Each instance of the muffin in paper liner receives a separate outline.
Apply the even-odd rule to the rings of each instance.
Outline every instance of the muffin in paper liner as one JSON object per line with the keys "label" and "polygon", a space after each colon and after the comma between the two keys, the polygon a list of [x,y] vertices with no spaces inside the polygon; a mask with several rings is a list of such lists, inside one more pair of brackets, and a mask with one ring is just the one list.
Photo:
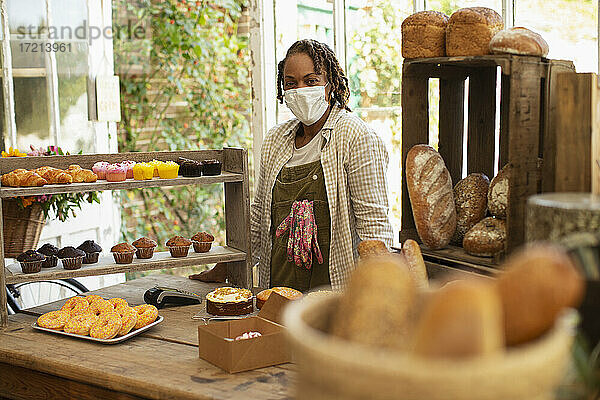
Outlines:
{"label": "muffin in paper liner", "polygon": [[46,256],[46,258],[44,262],[43,260],[41,267],[44,268],[49,268],[56,267],[58,264],[58,257],[54,255],[52,256]]}
{"label": "muffin in paper liner", "polygon": [[137,258],[140,259],[149,259],[153,257],[154,249],[155,251],[156,246],[152,247],[147,247],[143,248],[141,247],[137,248],[136,252],[135,253]]}
{"label": "muffin in paper liner", "polygon": [[209,252],[211,248],[213,242],[211,241],[206,242],[196,241],[192,241],[195,253],[202,253]]}
{"label": "muffin in paper liner", "polygon": [[67,258],[63,258],[61,259],[63,266],[64,269],[69,270],[74,270],[79,269],[81,268],[84,257],[85,256],[76,256],[78,257]]}
{"label": "muffin in paper liner", "polygon": [[120,264],[129,264],[133,262],[133,258],[136,251],[131,251],[133,252],[112,252],[115,262],[115,263]]}
{"label": "muffin in paper liner", "polygon": [[83,263],[84,264],[93,264],[98,262],[100,252],[93,252],[91,253],[86,253],[86,256],[84,256]]}
{"label": "muffin in paper liner", "polygon": [[39,261],[20,262],[21,268],[23,273],[27,274],[40,272],[42,268],[43,260],[39,260]]}
{"label": "muffin in paper liner", "polygon": [[186,245],[182,246],[168,246],[170,252],[172,257],[185,257],[187,256],[189,251],[190,245]]}

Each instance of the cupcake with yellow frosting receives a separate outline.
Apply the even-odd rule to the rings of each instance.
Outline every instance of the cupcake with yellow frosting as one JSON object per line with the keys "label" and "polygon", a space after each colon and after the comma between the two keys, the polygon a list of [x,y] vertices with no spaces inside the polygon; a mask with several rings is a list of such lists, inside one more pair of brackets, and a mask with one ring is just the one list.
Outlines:
{"label": "cupcake with yellow frosting", "polygon": [[155,159],[154,159],[148,163],[154,167],[153,175],[154,177],[158,177],[159,175],[158,170],[158,166],[163,162]]}
{"label": "cupcake with yellow frosting", "polygon": [[154,175],[154,171],[155,167],[149,163],[138,163],[133,166],[133,178],[136,180],[147,180],[152,179]]}
{"label": "cupcake with yellow frosting", "polygon": [[158,169],[159,177],[162,179],[173,179],[177,178],[179,169],[179,165],[176,163],[172,161],[167,161],[169,162],[164,162],[158,165]]}

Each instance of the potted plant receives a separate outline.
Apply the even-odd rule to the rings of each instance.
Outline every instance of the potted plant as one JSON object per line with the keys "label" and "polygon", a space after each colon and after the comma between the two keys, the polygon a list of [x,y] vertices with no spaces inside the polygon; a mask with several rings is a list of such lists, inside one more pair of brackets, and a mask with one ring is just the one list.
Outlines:
{"label": "potted plant", "polygon": [[[90,192],[86,193],[70,193],[11,198],[3,200],[2,208],[3,212],[4,252],[5,257],[15,257],[24,251],[36,248],[44,224],[52,212],[55,217],[64,222],[69,218],[76,216],[76,212],[84,202],[91,203],[100,202],[97,192]],[[36,149],[31,146],[31,151],[26,154],[10,147],[9,152],[2,151],[2,157],[48,156],[53,155],[66,155],[70,153],[64,153],[60,147],[54,146],[49,146],[45,149]]]}

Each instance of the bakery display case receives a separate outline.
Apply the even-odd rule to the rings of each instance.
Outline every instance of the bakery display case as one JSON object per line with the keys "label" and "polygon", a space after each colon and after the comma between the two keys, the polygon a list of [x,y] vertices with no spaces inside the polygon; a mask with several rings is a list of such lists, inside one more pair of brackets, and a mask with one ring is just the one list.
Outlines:
{"label": "bakery display case", "polygon": [[[0,187],[0,198],[4,199],[22,196],[45,195],[62,193],[145,188],[165,186],[171,187],[188,185],[223,184],[226,234],[226,242],[224,246],[213,246],[209,251],[200,253],[192,252],[186,257],[171,257],[169,251],[154,253],[151,259],[135,259],[130,264],[117,264],[110,253],[100,256],[98,262],[75,270],[64,269],[61,265],[51,268],[45,268],[36,273],[23,274],[18,263],[7,263],[4,257],[4,248],[0,246],[0,260],[5,267],[0,270],[0,286],[22,282],[59,279],[133,271],[140,271],[173,268],[222,262],[228,262],[228,280],[232,285],[248,288],[252,281],[250,245],[249,238],[249,188],[247,150],[236,148],[226,148],[219,150],[212,150],[95,154],[58,156],[3,158],[0,164],[0,174],[5,174],[20,168],[29,170],[45,166],[66,169],[71,165],[76,164],[86,169],[91,169],[94,164],[100,160],[112,163],[130,160],[140,163],[157,159],[163,161],[176,161],[180,158],[198,161],[210,160],[222,167],[220,173],[206,176],[186,177],[178,176],[171,179],[156,178],[144,180],[127,179],[119,182],[99,181],[87,183],[55,184],[36,187]],[[0,292],[0,327],[7,327],[8,321],[6,291]],[[5,241],[0,230],[0,242]],[[0,219],[2,216],[2,207],[0,203]]]}
{"label": "bakery display case", "polygon": [[[404,60],[402,82],[402,162],[404,167],[409,149],[418,144],[429,144],[429,79],[439,79],[439,133],[438,150],[445,163],[454,186],[462,177],[463,161],[466,165],[466,174],[482,173],[491,178],[508,163],[511,171],[508,181],[506,220],[506,239],[504,250],[493,257],[480,257],[467,254],[460,246],[451,246],[438,250],[423,248],[423,254],[430,262],[456,266],[492,275],[499,259],[525,242],[525,206],[528,197],[540,192],[553,191],[557,173],[556,156],[578,158],[576,153],[562,154],[566,149],[557,148],[557,138],[560,134],[551,123],[552,113],[559,105],[558,76],[575,73],[572,61],[547,59],[543,57],[502,54],[497,55],[420,58]],[[416,228],[406,182],[405,167],[403,171],[401,243],[410,238],[420,241]],[[499,124],[499,148],[496,155],[496,129]],[[497,85],[500,89],[499,106],[496,95]],[[464,90],[468,78],[468,91]]]}

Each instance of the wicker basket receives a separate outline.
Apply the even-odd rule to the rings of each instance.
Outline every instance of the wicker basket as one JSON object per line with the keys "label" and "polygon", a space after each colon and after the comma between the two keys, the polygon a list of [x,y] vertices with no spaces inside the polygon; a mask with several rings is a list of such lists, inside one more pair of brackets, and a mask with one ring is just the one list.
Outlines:
{"label": "wicker basket", "polygon": [[40,235],[45,221],[42,208],[38,203],[34,203],[25,208],[20,208],[16,200],[2,200],[3,225],[4,243],[4,256],[13,258],[27,250],[34,249],[37,247]]}
{"label": "wicker basket", "polygon": [[501,355],[459,361],[423,359],[406,354],[348,342],[325,333],[331,316],[337,305],[338,297],[307,299],[291,304],[285,311],[283,324],[287,327],[298,372],[296,398],[316,400],[333,399],[466,400],[544,400],[553,398],[553,390],[559,384],[568,363],[577,313],[571,310],[561,317],[550,332],[532,343],[507,351]]}

